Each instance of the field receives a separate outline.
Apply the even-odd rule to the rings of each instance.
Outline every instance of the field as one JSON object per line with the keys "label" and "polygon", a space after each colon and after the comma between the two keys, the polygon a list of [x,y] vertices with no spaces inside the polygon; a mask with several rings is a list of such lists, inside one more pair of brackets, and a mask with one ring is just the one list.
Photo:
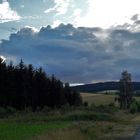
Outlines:
{"label": "field", "polygon": [[[80,93],[84,102],[86,101],[87,102],[90,104],[100,105],[103,104],[113,103],[117,104],[118,103],[114,101],[116,100],[114,100],[116,96],[117,98],[117,95],[112,95],[114,94],[109,95],[103,94],[89,93]],[[138,101],[140,101],[140,97],[133,97]]]}
{"label": "field", "polygon": [[[89,139],[101,140],[105,139],[106,140],[117,140],[114,138],[118,138],[123,136],[124,138],[131,137],[134,133],[136,126],[132,125],[133,124],[128,124],[128,121],[122,121],[116,122],[116,120],[113,120],[109,118],[103,119],[103,117],[99,116],[98,120],[97,121],[94,117],[93,119],[88,119],[90,112],[87,116],[87,119],[80,118],[75,118],[67,120],[65,115],[64,115],[66,120],[60,121],[62,117],[58,118],[57,117],[58,121],[49,121],[48,123],[48,118],[44,115],[38,115],[37,118],[39,119],[34,120],[34,119],[30,113],[28,116],[24,115],[21,117],[14,117],[2,120],[1,119],[0,126],[0,139],[3,140],[55,140],[91,140]],[[77,113],[77,117],[80,115],[85,115],[84,113],[80,112],[81,113]],[[86,114],[88,113],[87,111]]]}
{"label": "field", "polygon": [[[109,103],[113,103],[115,95],[92,94],[88,93],[81,93],[82,98],[83,96],[83,101],[87,101],[89,104],[88,108],[83,106],[79,107],[72,107],[66,106],[60,109],[49,110],[48,108],[42,112],[17,112],[10,115],[2,116],[0,120],[0,140],[57,140],[93,140],[91,139],[98,140],[131,140],[136,130],[140,123],[140,113],[131,114],[127,111],[120,110],[116,107],[112,106],[108,106]],[[139,100],[140,98],[138,97],[135,99]],[[94,104],[95,106],[91,105]]]}
{"label": "field", "polygon": [[100,94],[86,93],[81,93],[81,94],[83,101],[85,101],[89,103],[90,104],[94,103],[96,105],[104,104],[113,103],[116,96],[117,97],[116,95],[110,95]]}

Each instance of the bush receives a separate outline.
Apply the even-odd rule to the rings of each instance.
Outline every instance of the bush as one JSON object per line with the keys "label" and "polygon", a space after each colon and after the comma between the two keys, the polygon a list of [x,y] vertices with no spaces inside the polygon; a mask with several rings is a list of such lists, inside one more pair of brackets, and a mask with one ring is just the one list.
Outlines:
{"label": "bush", "polygon": [[7,107],[6,109],[6,113],[11,114],[16,113],[16,109],[12,107]]}
{"label": "bush", "polygon": [[93,102],[89,107],[90,110],[95,110],[96,108],[96,106]]}
{"label": "bush", "polygon": [[108,106],[111,107],[115,107],[115,104],[113,103],[109,103]]}
{"label": "bush", "polygon": [[82,104],[86,107],[88,106],[88,102],[86,101]]}
{"label": "bush", "polygon": [[118,107],[117,107],[113,104],[111,103],[107,105],[102,105],[102,104],[98,106],[97,105],[94,109],[96,112],[109,113],[113,114],[114,113],[118,111]]}
{"label": "bush", "polygon": [[49,108],[51,107],[45,106],[44,107],[41,111],[44,113],[47,113],[51,111],[53,109]]}
{"label": "bush", "polygon": [[130,105],[130,113],[134,114],[135,113],[139,111],[138,103],[135,101],[133,101]]}
{"label": "bush", "polygon": [[91,112],[93,113],[82,112],[81,113],[77,113],[71,114],[67,116],[67,120],[76,121],[88,121],[92,120],[97,121],[107,121],[111,120],[111,116],[105,113],[95,113]]}
{"label": "bush", "polygon": [[74,107],[69,105],[70,104],[67,104],[65,105],[60,108],[60,110],[62,114],[65,113],[70,112],[74,110]]}
{"label": "bush", "polygon": [[139,113],[140,111],[140,101],[137,101],[138,111]]}
{"label": "bush", "polygon": [[1,115],[6,113],[6,109],[2,107],[0,107],[0,115]]}
{"label": "bush", "polygon": [[16,109],[11,107],[7,107],[7,108],[0,107],[0,116],[1,118],[6,117],[9,115],[16,113]]}
{"label": "bush", "polygon": [[30,107],[26,107],[25,110],[26,113],[32,112],[32,108]]}

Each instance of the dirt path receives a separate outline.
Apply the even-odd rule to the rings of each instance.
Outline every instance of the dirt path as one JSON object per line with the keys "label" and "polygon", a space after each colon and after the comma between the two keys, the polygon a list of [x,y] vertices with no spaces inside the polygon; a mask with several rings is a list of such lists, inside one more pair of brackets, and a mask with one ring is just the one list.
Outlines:
{"label": "dirt path", "polygon": [[140,126],[136,131],[135,136],[134,134],[134,139],[132,140],[140,140]]}

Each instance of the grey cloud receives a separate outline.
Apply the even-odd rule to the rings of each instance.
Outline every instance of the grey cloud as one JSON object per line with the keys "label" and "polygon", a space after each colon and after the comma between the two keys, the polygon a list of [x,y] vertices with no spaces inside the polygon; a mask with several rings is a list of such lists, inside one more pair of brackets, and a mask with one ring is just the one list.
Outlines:
{"label": "grey cloud", "polygon": [[[32,63],[36,66],[41,66],[45,69],[48,74],[55,74],[59,78],[64,81],[68,81],[72,83],[87,83],[96,81],[115,80],[119,79],[120,74],[122,70],[127,69],[133,74],[136,80],[140,80],[135,75],[139,75],[140,64],[139,66],[140,58],[139,56],[140,52],[140,32],[133,32],[126,29],[122,29],[114,28],[105,30],[97,27],[93,28],[80,27],[76,28],[70,24],[66,25],[62,24],[55,28],[50,28],[52,26],[42,27],[39,32],[35,32],[30,28],[24,28],[20,30],[16,33],[10,35],[9,40],[3,40],[0,46],[0,55],[6,56],[7,61],[12,60],[16,63],[22,58],[27,63]],[[104,33],[107,36],[103,36]]]}
{"label": "grey cloud", "polygon": [[133,15],[130,19],[131,21],[131,23],[125,23],[122,25],[118,25],[113,28],[118,29],[126,30],[126,29],[133,32],[140,32],[140,15],[138,14]]}
{"label": "grey cloud", "polygon": [[139,14],[136,14],[132,16],[131,19],[131,20],[136,21],[138,20]]}

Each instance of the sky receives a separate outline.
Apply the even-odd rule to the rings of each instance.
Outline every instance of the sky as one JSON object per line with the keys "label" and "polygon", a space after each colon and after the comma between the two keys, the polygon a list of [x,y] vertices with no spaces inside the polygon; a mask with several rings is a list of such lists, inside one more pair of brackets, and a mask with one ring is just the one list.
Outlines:
{"label": "sky", "polygon": [[42,66],[48,75],[55,74],[60,79],[65,82],[76,83],[90,83],[94,82],[120,80],[122,70],[128,70],[132,75],[132,79],[136,81],[140,81],[140,7],[139,9],[140,1],[138,0],[0,0],[0,56],[5,58],[6,62],[13,61],[14,64],[17,64],[21,58],[28,64],[31,63],[37,67]]}

